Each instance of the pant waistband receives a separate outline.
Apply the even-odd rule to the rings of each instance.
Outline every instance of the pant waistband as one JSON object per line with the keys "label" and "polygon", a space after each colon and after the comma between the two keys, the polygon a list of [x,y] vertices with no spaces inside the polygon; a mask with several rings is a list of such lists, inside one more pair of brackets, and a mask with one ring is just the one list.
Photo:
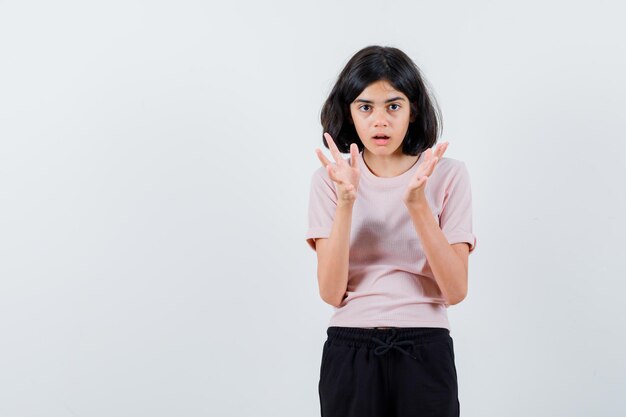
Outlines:
{"label": "pant waistband", "polygon": [[327,333],[330,343],[337,345],[345,345],[359,347],[367,347],[374,348],[375,355],[383,355],[391,349],[395,349],[415,359],[418,359],[404,348],[412,346],[449,339],[449,330],[445,328],[426,328],[422,327],[416,328],[399,328],[395,327],[389,328],[370,328],[338,327],[332,326],[327,329]]}

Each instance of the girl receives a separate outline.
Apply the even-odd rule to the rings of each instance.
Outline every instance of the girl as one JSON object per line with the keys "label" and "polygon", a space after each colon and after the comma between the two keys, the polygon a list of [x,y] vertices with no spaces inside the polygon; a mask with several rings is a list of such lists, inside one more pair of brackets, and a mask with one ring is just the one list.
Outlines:
{"label": "girl", "polygon": [[[477,245],[472,230],[470,176],[463,162],[444,156],[448,142],[435,146],[440,128],[440,112],[426,87],[418,68],[406,54],[393,47],[369,46],[356,53],[341,72],[321,112],[325,146],[329,148],[334,162],[327,159],[319,148],[316,153],[323,166],[314,172],[311,183],[307,242],[317,253],[317,275],[321,299],[334,307],[322,353],[319,388],[322,417],[413,416],[459,416],[458,388],[453,346],[446,308],[464,300],[467,292],[468,256]],[[350,152],[347,161],[340,154]]]}

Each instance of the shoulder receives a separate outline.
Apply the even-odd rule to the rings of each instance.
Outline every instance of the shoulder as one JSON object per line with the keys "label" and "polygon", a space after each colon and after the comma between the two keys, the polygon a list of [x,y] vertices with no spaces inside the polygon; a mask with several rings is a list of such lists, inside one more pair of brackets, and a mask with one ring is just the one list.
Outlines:
{"label": "shoulder", "polygon": [[323,190],[327,193],[336,193],[335,185],[328,174],[326,167],[320,166],[312,172],[311,179],[311,188],[319,190]]}
{"label": "shoulder", "polygon": [[447,157],[443,157],[436,165],[435,172],[445,178],[449,178],[454,177],[460,175],[467,175],[467,168],[464,162],[460,160],[452,158]]}
{"label": "shoulder", "polygon": [[449,193],[452,190],[462,188],[462,189],[470,187],[470,180],[469,173],[465,164],[463,161],[453,158],[443,157],[437,164],[431,176],[431,187],[438,192],[445,194]]}
{"label": "shoulder", "polygon": [[317,182],[324,182],[331,183],[332,181],[330,178],[326,169],[326,167],[322,166],[320,166],[312,172],[312,181]]}

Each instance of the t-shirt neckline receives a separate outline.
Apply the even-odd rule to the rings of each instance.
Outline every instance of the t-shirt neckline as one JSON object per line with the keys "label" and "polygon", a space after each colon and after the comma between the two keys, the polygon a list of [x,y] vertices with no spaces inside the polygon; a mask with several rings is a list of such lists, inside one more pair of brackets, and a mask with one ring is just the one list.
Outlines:
{"label": "t-shirt neckline", "polygon": [[393,177],[379,177],[374,174],[365,163],[363,156],[363,150],[359,154],[359,167],[362,174],[368,180],[374,184],[387,187],[392,186],[405,185],[415,173],[422,162],[421,153],[419,156],[417,161],[408,170],[401,174]]}

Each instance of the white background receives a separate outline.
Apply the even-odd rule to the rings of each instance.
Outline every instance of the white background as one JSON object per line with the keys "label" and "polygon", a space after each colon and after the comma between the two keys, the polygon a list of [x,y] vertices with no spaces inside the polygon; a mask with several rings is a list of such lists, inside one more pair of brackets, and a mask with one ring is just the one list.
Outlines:
{"label": "white background", "polygon": [[304,242],[310,176],[319,165],[313,149],[323,146],[319,112],[341,68],[356,51],[371,44],[399,47],[421,67],[442,108],[447,155],[465,162],[471,174],[477,249],[470,257],[469,296],[448,310],[455,347],[462,415],[468,417],[626,416],[625,314],[622,305],[626,288],[625,224],[626,34],[620,2],[372,1],[279,2],[127,1],[0,2],[0,416],[319,416],[318,380],[322,346],[332,309],[318,298],[314,253]]}

